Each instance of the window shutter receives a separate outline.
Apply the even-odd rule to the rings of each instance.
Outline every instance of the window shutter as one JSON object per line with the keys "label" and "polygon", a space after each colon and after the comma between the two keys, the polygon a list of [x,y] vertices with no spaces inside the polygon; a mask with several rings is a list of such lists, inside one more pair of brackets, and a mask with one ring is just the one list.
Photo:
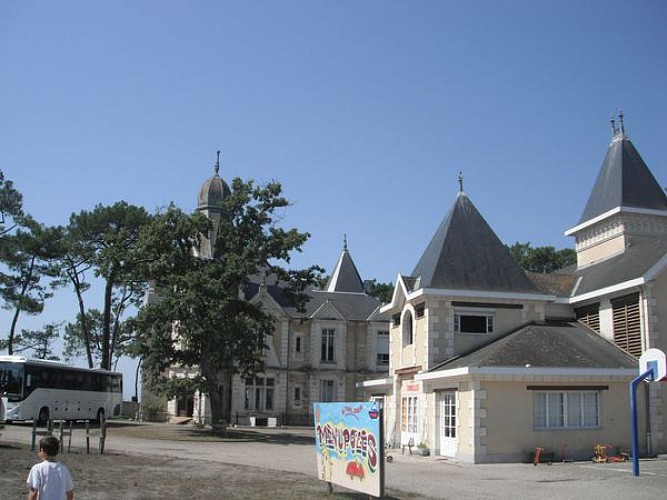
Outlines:
{"label": "window shutter", "polygon": [[577,321],[585,325],[598,333],[600,333],[599,303],[589,305],[575,309],[575,314]]}
{"label": "window shutter", "polygon": [[639,303],[639,294],[635,293],[621,297],[612,300],[614,335],[614,342],[621,348],[633,356],[638,357],[642,354],[641,329],[641,325]]}

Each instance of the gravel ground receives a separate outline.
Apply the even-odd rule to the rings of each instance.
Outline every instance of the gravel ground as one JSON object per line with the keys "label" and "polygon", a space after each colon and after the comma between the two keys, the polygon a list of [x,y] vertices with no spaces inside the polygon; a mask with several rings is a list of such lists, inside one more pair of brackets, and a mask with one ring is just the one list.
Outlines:
{"label": "gravel ground", "polygon": [[[111,422],[104,456],[96,452],[86,455],[83,430],[75,430],[72,443],[72,452],[62,454],[62,461],[71,468],[78,490],[78,499],[217,499],[221,498],[296,499],[369,498],[336,486],[333,498],[328,494],[326,484],[318,480],[312,429],[277,429],[241,428],[231,430],[226,438],[188,426]],[[632,462],[600,464],[590,462],[556,463],[550,466],[526,464],[467,464],[439,457],[420,457],[393,451],[394,460],[386,465],[387,499],[507,499],[518,500],[539,498],[558,499],[586,499],[590,498],[648,500],[665,497],[667,489],[667,460],[640,460],[640,477],[632,476]],[[30,425],[8,425],[0,434],[0,500],[25,498],[24,484],[29,468],[36,460],[36,454],[29,451]]]}
{"label": "gravel ground", "polygon": [[[69,468],[75,483],[77,500],[110,500],[187,499],[198,500],[223,498],[228,499],[362,499],[368,496],[348,491],[336,491],[333,496],[329,494],[326,484],[318,480],[308,466],[308,473],[272,469],[247,463],[255,461],[266,466],[265,459],[254,460],[246,450],[241,464],[211,460],[211,451],[222,446],[233,448],[235,453],[244,448],[256,451],[258,446],[278,447],[278,455],[273,455],[273,461],[295,468],[288,460],[281,460],[280,450],[288,446],[308,447],[314,465],[313,439],[281,434],[270,436],[260,433],[239,430],[230,432],[226,439],[189,426],[151,425],[120,425],[112,423],[109,428],[104,455],[98,452],[97,441],[91,440],[91,453],[87,454],[83,429],[73,430],[72,449],[59,455],[58,459]],[[31,466],[38,461],[37,454],[30,450],[31,437],[30,427],[25,425],[8,425],[0,434],[0,500],[26,499],[25,481]],[[421,500],[429,497],[390,491],[388,498],[409,498]],[[196,454],[198,446],[204,448],[203,455],[209,459],[186,458]]]}

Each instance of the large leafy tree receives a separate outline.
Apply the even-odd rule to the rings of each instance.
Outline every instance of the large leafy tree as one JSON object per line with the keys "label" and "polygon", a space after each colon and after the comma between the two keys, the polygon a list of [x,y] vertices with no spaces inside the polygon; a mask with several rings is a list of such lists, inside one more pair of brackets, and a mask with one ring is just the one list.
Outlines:
{"label": "large leafy tree", "polygon": [[507,247],[514,258],[519,265],[526,270],[535,272],[546,273],[561,269],[576,262],[576,252],[571,249],[565,249],[557,250],[552,246],[532,247],[529,242],[523,243],[516,242],[512,245]]}
{"label": "large leafy tree", "polygon": [[53,295],[51,291],[56,282],[52,280],[59,274],[57,259],[62,255],[63,249],[61,241],[62,229],[58,227],[45,227],[29,217],[22,217],[22,225],[11,234],[4,234],[0,248],[0,259],[4,264],[6,272],[0,273],[0,296],[3,300],[3,308],[13,311],[6,344],[8,353],[13,354],[15,337],[19,318],[22,313],[36,315],[43,311],[45,301]]}
{"label": "large leafy tree", "polygon": [[97,341],[92,334],[83,300],[83,294],[89,286],[84,273],[91,268],[96,276],[104,282],[101,331],[99,343],[100,367],[111,370],[114,359],[114,347],[119,345],[118,339],[113,336],[120,334],[121,329],[117,327],[126,313],[140,301],[143,290],[142,263],[139,254],[139,233],[150,222],[151,216],[142,208],[120,201],[111,206],[98,205],[91,211],[82,211],[71,216],[68,228],[68,253],[64,261],[64,275],[74,287],[79,304],[79,315],[81,341],[88,358],[89,366],[93,364],[93,343]]}
{"label": "large leafy tree", "polygon": [[[281,210],[288,205],[277,182],[258,187],[254,182],[235,179],[232,184],[231,195],[224,200],[224,209],[228,215],[220,220],[214,260],[198,258],[195,250],[203,238],[210,233],[212,223],[201,214],[187,215],[173,206],[155,219],[149,231],[144,234],[144,250],[155,259],[149,264],[159,298],[145,306],[139,314],[138,327],[143,335],[144,374],[149,387],[170,397],[197,389],[209,395],[213,421],[223,418],[223,397],[217,389],[229,373],[239,373],[249,376],[263,369],[263,353],[266,338],[273,333],[273,318],[258,305],[245,300],[244,293],[250,277],[264,274],[280,282],[297,305],[303,305],[305,298],[303,291],[322,271],[317,267],[296,271],[283,268],[290,262],[290,253],[299,250],[310,235],[292,229],[286,230],[277,226]],[[191,368],[199,374],[196,378],[187,380],[167,377],[168,369],[174,365]]]}
{"label": "large leafy tree", "polygon": [[[89,352],[92,358],[92,365],[94,366],[101,363],[103,352],[103,316],[102,312],[96,309],[90,309],[83,313],[87,316],[83,319],[77,316],[76,321],[65,324],[63,356],[67,359],[76,358]],[[131,318],[123,319],[119,316],[125,308],[114,299],[114,310],[112,315],[113,319],[111,327],[111,369],[116,370],[119,359],[125,355],[133,356],[135,352],[130,350],[135,338]],[[85,335],[82,331],[82,324],[89,330]]]}

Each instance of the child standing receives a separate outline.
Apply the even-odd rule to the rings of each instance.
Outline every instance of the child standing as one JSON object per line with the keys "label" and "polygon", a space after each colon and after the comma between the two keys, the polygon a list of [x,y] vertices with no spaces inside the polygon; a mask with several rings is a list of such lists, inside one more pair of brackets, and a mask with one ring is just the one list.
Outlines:
{"label": "child standing", "polygon": [[31,468],[27,481],[28,490],[28,500],[72,500],[74,496],[74,486],[68,469],[62,464],[55,460],[60,448],[59,440],[53,436],[46,436],[40,440],[38,455],[42,461]]}

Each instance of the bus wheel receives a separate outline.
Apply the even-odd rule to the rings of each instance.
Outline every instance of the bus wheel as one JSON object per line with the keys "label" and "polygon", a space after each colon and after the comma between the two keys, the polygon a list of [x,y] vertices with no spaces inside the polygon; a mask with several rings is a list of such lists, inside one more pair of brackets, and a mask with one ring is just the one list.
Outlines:
{"label": "bus wheel", "polygon": [[37,423],[41,426],[47,425],[49,418],[49,409],[46,407],[44,407],[40,409]]}

